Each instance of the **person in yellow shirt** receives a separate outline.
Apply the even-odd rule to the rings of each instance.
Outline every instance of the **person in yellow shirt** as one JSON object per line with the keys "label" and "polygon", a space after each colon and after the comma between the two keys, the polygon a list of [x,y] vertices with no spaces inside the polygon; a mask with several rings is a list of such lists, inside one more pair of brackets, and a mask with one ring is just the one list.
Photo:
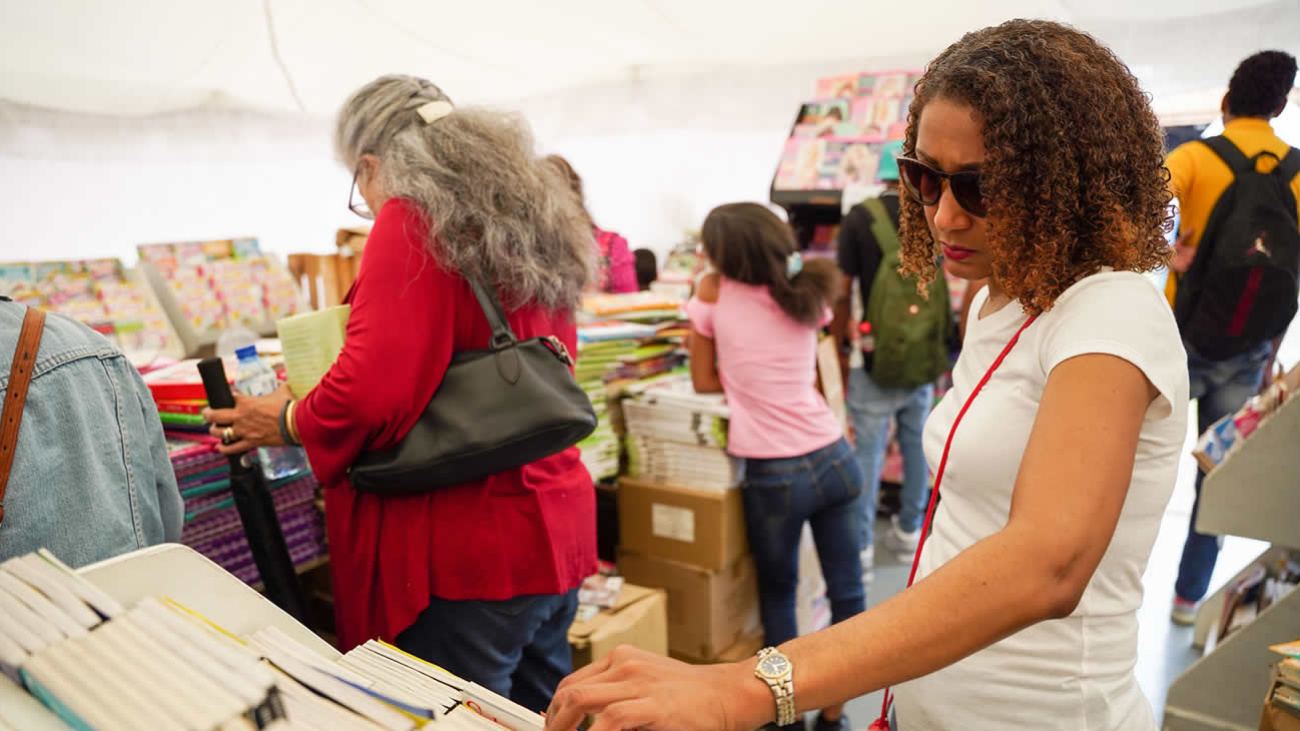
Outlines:
{"label": "person in yellow shirt", "polygon": [[[1280,51],[1263,51],[1243,60],[1234,73],[1221,106],[1225,128],[1222,135],[1250,160],[1263,151],[1274,154],[1260,159],[1257,171],[1270,173],[1289,152],[1291,147],[1274,133],[1269,121],[1281,114],[1296,80],[1297,64],[1295,57]],[[1166,165],[1171,175],[1170,184],[1181,208],[1182,228],[1176,244],[1165,291],[1171,306],[1175,304],[1181,277],[1191,267],[1202,235],[1222,194],[1235,181],[1233,171],[1211,148],[1199,140],[1181,145],[1168,156]],[[1241,355],[1225,360],[1208,360],[1188,345],[1190,396],[1198,401],[1199,427],[1202,433],[1224,416],[1235,412],[1260,390],[1271,373],[1279,339],[1262,342]],[[1197,496],[1180,565],[1172,618],[1178,624],[1194,623],[1196,605],[1204,596],[1219,553],[1219,537],[1198,533],[1195,528],[1202,476],[1198,474],[1196,485]],[[1295,215],[1300,220],[1300,175],[1291,179],[1290,188],[1297,207]]]}

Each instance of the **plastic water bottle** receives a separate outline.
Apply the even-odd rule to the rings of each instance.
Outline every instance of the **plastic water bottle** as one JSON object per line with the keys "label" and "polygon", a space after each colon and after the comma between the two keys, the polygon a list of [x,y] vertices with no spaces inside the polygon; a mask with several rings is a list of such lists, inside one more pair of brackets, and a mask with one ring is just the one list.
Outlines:
{"label": "plastic water bottle", "polygon": [[[235,387],[239,393],[250,396],[263,396],[273,394],[278,386],[278,380],[273,369],[258,357],[255,346],[250,345],[237,349],[238,366]],[[309,468],[305,452],[300,447],[258,447],[258,460],[265,478],[269,481],[274,481],[305,471]]]}

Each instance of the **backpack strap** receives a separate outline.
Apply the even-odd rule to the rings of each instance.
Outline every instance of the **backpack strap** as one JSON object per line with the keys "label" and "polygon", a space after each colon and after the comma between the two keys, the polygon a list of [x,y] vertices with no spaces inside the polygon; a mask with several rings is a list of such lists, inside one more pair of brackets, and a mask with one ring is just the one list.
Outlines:
{"label": "backpack strap", "polygon": [[1211,149],[1217,156],[1225,162],[1234,174],[1248,171],[1253,169],[1253,163],[1226,137],[1220,135],[1199,141]]}
{"label": "backpack strap", "polygon": [[44,329],[45,312],[28,306],[13,358],[3,409],[0,413],[0,523],[4,517],[4,498],[14,459],[14,455],[29,385],[33,374],[35,361]]}
{"label": "backpack strap", "polygon": [[1274,170],[1275,174],[1280,175],[1284,182],[1290,183],[1300,172],[1300,148],[1292,147],[1279,163]]}
{"label": "backpack strap", "polygon": [[892,254],[900,249],[901,243],[897,232],[890,219],[888,211],[880,198],[873,197],[865,200],[862,204],[870,214],[873,220],[871,230],[883,254],[887,256]]}

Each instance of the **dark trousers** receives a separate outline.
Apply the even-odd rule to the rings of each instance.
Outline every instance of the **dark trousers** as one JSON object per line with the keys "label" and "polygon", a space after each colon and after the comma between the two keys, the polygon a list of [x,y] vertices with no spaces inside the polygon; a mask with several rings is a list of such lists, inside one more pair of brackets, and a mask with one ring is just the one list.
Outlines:
{"label": "dark trousers", "polygon": [[566,635],[577,610],[577,590],[565,594],[524,596],[502,601],[450,601],[434,597],[412,625],[397,636],[395,643],[402,650],[433,663],[466,680],[474,682],[536,712],[545,712],[560,681],[572,672],[571,652]]}
{"label": "dark trousers", "polygon": [[760,598],[760,612],[765,631],[766,645],[775,646],[797,637],[796,608],[800,540],[805,521],[810,524],[827,589],[833,621],[838,623],[865,610],[865,596],[860,558],[861,511],[860,502],[866,478],[848,441],[841,439],[829,446],[801,457],[785,459],[746,459],[743,495],[749,541],[756,565]]}
{"label": "dark trousers", "polygon": [[[1222,417],[1236,412],[1260,390],[1264,376],[1264,371],[1272,351],[1270,343],[1265,343],[1252,350],[1225,361],[1208,361],[1188,348],[1190,398],[1198,400],[1198,433],[1203,433]],[[1216,564],[1221,545],[1220,536],[1203,534],[1196,530],[1201,488],[1205,474],[1198,470],[1195,483],[1196,495],[1175,588],[1177,597],[1195,602],[1204,598]]]}

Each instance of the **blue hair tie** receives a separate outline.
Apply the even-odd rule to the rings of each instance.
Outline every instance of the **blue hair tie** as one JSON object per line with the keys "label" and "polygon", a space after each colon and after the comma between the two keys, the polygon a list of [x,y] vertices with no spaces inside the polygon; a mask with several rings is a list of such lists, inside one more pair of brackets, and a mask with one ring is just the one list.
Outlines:
{"label": "blue hair tie", "polygon": [[803,260],[801,254],[797,251],[787,256],[786,261],[786,274],[788,279],[794,279],[803,269]]}

